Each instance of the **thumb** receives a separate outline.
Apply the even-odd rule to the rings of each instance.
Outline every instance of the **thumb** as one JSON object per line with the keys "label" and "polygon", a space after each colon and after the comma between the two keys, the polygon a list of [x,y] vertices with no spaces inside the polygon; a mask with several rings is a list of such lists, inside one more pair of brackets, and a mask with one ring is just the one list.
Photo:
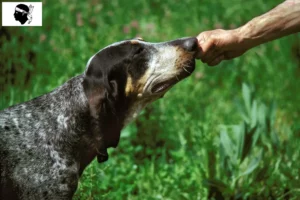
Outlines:
{"label": "thumb", "polygon": [[196,54],[196,58],[199,59],[200,59],[203,54],[203,46],[208,37],[208,33],[207,32],[203,32],[201,33],[197,36],[198,44],[198,50]]}
{"label": "thumb", "polygon": [[207,32],[204,32],[200,33],[197,37],[199,46],[201,46],[201,44],[202,44],[206,41],[207,37]]}

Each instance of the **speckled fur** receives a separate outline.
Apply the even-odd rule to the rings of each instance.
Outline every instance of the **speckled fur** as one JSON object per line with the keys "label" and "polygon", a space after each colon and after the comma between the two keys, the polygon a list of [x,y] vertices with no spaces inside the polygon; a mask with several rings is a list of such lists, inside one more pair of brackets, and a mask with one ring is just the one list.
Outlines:
{"label": "speckled fur", "polygon": [[[1,190],[2,198],[13,199],[17,199],[17,196],[7,196],[17,193],[10,193],[10,189],[22,194],[21,199],[35,200],[48,199],[70,199],[76,189],[79,176],[85,166],[80,166],[78,161],[83,160],[84,151],[88,151],[84,148],[94,142],[93,135],[89,134],[88,126],[89,120],[87,100],[83,92],[81,84],[83,80],[82,75],[69,80],[62,86],[50,93],[34,99],[28,102],[11,107],[0,112],[0,131],[1,135],[0,139],[1,175]],[[81,149],[80,153],[74,149]]]}

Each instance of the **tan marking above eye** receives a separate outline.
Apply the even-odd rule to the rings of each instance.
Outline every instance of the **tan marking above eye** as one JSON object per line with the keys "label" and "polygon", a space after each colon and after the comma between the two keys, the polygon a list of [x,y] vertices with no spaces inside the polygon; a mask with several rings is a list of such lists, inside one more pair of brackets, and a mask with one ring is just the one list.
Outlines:
{"label": "tan marking above eye", "polygon": [[143,41],[145,40],[141,37],[136,37],[135,39],[138,40]]}
{"label": "tan marking above eye", "polygon": [[141,41],[144,41],[143,38],[139,37],[137,37],[135,38],[130,41],[132,45],[133,44],[138,44],[140,40]]}
{"label": "tan marking above eye", "polygon": [[131,42],[130,40],[131,44],[139,44],[139,41],[137,40],[131,40]]}

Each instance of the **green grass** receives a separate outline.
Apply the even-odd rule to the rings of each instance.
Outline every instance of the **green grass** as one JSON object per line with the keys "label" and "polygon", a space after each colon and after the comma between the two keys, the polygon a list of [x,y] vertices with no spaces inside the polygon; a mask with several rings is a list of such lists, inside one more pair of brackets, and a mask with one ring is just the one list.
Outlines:
{"label": "green grass", "polygon": [[[221,197],[236,199],[300,199],[300,139],[300,97],[299,93],[300,79],[300,35],[297,34],[256,47],[238,59],[224,62],[217,67],[211,68],[198,61],[196,70],[193,75],[176,86],[161,99],[145,109],[137,120],[129,125],[122,133],[120,144],[117,148],[109,150],[110,158],[105,164],[92,163],[84,172],[74,199],[150,199],[167,199],[174,200],[207,199],[213,196],[217,199]],[[0,29],[0,82],[1,88],[0,109],[35,97],[50,91],[74,76],[84,71],[87,59],[100,49],[116,41],[141,36],[147,41],[156,42],[165,41],[187,36],[194,36],[203,31],[220,27],[228,29],[242,25],[254,17],[267,11],[282,1],[276,0],[254,0],[250,1],[208,0],[121,1],[93,0],[89,2],[60,0],[60,2],[43,1],[43,27],[12,27]]]}

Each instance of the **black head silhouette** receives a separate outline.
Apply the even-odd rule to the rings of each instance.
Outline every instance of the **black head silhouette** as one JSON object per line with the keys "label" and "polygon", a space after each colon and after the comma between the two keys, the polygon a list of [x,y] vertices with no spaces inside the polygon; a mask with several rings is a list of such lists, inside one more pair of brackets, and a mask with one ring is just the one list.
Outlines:
{"label": "black head silhouette", "polygon": [[15,13],[14,14],[15,20],[20,22],[22,25],[28,20],[27,16],[29,12],[29,7],[27,5],[23,4],[18,4],[15,9]]}

